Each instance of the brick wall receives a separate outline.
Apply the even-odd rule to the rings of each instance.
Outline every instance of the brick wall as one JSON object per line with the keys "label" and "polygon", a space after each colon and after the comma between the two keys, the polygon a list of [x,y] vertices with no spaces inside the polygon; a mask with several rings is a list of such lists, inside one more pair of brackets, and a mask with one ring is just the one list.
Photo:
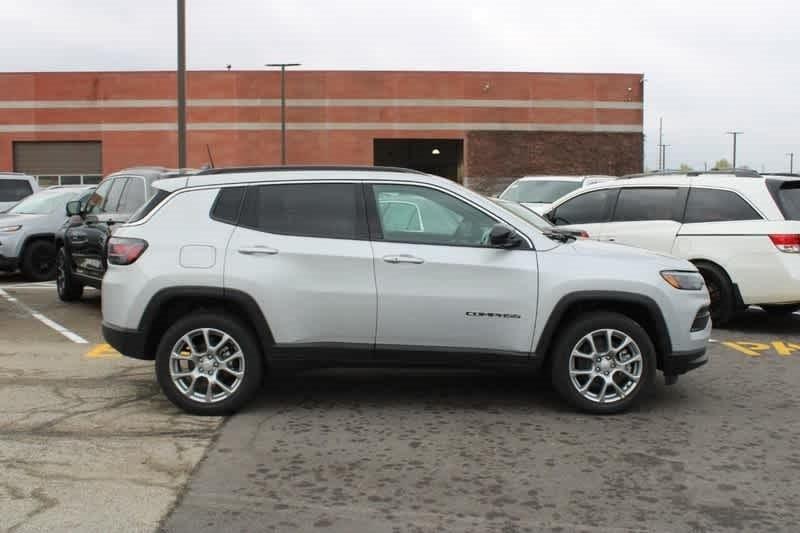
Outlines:
{"label": "brick wall", "polygon": [[598,174],[619,175],[640,172],[642,168],[642,135],[638,133],[525,132],[472,131],[467,133],[467,186],[485,194],[493,194],[499,192],[514,179],[526,175],[548,174],[563,175]]}

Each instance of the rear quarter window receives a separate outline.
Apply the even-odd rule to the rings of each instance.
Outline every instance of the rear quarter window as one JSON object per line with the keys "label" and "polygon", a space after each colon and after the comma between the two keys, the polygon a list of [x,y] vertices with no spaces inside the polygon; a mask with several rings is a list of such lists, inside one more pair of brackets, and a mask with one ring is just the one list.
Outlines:
{"label": "rear quarter window", "polygon": [[782,183],[776,180],[769,184],[770,191],[785,219],[790,220],[800,220],[800,180],[796,181],[788,181]]}
{"label": "rear quarter window", "polygon": [[156,194],[150,198],[150,200],[140,207],[131,217],[128,221],[128,223],[137,222],[141,220],[170,195],[170,193],[160,189],[156,189]]}
{"label": "rear quarter window", "polygon": [[759,220],[763,218],[740,196],[732,191],[702,188],[692,188],[689,193],[684,220],[685,223],[696,223],[753,220]]}

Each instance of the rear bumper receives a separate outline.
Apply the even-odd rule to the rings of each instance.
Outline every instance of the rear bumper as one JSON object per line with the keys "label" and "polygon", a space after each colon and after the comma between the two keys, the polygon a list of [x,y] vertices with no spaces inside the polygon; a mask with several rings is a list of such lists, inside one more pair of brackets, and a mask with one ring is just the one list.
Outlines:
{"label": "rear bumper", "polygon": [[686,373],[707,363],[708,361],[707,348],[701,348],[703,349],[686,352],[674,352],[665,356],[662,369],[664,374],[668,376],[677,376]]}
{"label": "rear bumper", "polygon": [[138,330],[133,330],[115,327],[104,322],[102,325],[102,332],[105,339],[110,345],[123,355],[136,359],[153,360],[155,354],[149,354],[145,352],[145,335]]}

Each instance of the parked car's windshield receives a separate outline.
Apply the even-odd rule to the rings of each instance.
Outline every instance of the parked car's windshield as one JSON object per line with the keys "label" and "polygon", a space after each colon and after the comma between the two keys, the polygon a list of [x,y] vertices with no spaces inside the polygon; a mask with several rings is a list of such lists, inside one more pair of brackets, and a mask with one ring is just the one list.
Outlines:
{"label": "parked car's windshield", "polygon": [[9,214],[49,214],[59,209],[64,210],[67,202],[78,198],[85,191],[79,190],[62,190],[42,191],[27,198],[8,211]]}
{"label": "parked car's windshield", "polygon": [[530,181],[522,181],[512,184],[499,198],[518,202],[535,203],[551,203],[565,195],[581,187],[581,183],[577,181],[537,180]]}
{"label": "parked car's windshield", "polygon": [[15,179],[0,179],[0,202],[13,202],[18,201],[30,195],[33,191],[30,184],[27,180]]}
{"label": "parked car's windshield", "polygon": [[540,230],[548,230],[553,228],[553,226],[550,222],[533,211],[518,203],[508,201],[501,199],[491,198],[490,200],[494,203],[526,221]]}

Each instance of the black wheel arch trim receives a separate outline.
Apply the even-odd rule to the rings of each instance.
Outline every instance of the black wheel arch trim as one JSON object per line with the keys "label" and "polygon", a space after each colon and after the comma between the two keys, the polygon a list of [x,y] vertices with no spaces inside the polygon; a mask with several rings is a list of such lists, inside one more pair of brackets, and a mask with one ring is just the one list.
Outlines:
{"label": "black wheel arch trim", "polygon": [[537,356],[546,357],[550,348],[554,341],[567,311],[571,306],[584,303],[589,304],[600,302],[610,302],[624,304],[634,304],[647,308],[657,337],[651,339],[655,347],[660,361],[672,352],[672,345],[666,322],[659,306],[652,298],[640,294],[621,291],[578,291],[563,296],[554,307],[541,334],[534,352]]}
{"label": "black wheel arch trim", "polygon": [[55,234],[51,233],[39,233],[26,236],[20,249],[21,251],[20,256],[24,253],[25,249],[34,241],[41,240],[50,240],[55,246]]}
{"label": "black wheel arch trim", "polygon": [[274,344],[274,340],[268,323],[261,309],[253,297],[244,292],[238,290],[207,286],[178,286],[161,289],[150,299],[140,320],[137,330],[144,340],[143,345],[149,345],[151,341],[150,337],[154,329],[156,318],[169,302],[184,299],[201,299],[206,298],[210,300],[225,303],[229,302],[245,310],[247,314],[245,321],[254,327],[253,333],[257,336],[265,355]]}

